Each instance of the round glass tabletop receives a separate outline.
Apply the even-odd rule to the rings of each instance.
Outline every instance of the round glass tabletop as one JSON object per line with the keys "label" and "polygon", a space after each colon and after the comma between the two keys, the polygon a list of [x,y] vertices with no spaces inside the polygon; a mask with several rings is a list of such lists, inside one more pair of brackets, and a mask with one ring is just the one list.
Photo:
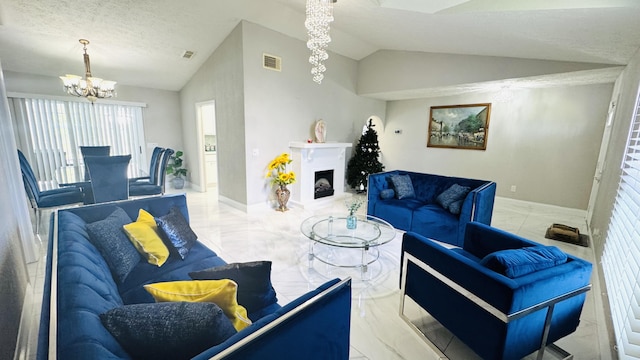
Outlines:
{"label": "round glass tabletop", "polygon": [[355,229],[348,228],[347,223],[347,217],[333,216],[325,216],[313,216],[303,221],[301,225],[301,232],[311,240],[324,244],[332,246],[350,248],[367,248],[381,245],[387,243],[393,239],[396,235],[395,229],[387,222],[381,219],[371,216],[364,216],[358,215]]}

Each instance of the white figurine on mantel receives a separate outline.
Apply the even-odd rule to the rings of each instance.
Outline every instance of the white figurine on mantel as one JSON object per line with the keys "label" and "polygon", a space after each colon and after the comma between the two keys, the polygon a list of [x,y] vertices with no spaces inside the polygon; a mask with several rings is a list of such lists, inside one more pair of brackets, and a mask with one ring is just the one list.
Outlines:
{"label": "white figurine on mantel", "polygon": [[316,142],[319,143],[323,143],[325,142],[326,134],[326,125],[324,121],[322,120],[318,120],[315,125],[315,134]]}

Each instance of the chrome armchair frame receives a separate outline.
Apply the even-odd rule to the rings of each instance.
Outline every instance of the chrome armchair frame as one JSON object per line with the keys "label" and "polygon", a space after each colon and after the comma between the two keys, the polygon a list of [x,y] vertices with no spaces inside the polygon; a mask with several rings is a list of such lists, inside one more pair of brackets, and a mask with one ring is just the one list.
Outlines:
{"label": "chrome armchair frame", "polygon": [[574,356],[558,346],[554,344],[546,345],[552,317],[555,305],[560,302],[588,291],[592,288],[591,283],[585,286],[564,294],[531,306],[525,309],[509,314],[504,313],[482,299],[471,293],[427,264],[405,251],[403,255],[399,314],[402,320],[408,324],[419,336],[425,340],[428,344],[438,355],[442,359],[449,359],[436,345],[432,343],[422,331],[406,316],[404,312],[406,296],[406,280],[408,264],[410,262],[434,277],[452,289],[465,297],[504,323],[508,323],[528,315],[541,309],[548,308],[544,325],[541,344],[537,356],[537,360],[542,360],[545,349],[549,349],[553,353],[560,358],[568,360]]}

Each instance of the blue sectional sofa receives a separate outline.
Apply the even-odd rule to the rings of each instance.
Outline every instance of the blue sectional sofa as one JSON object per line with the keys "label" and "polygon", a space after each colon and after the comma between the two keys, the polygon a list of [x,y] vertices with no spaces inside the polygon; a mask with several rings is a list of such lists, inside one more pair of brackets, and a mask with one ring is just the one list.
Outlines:
{"label": "blue sectional sofa", "polygon": [[458,246],[462,246],[466,224],[471,221],[479,222],[490,225],[491,221],[496,190],[496,182],[488,181],[396,170],[372,174],[368,177],[367,208],[367,214],[386,220],[396,228],[402,230],[415,232],[433,239]]}
{"label": "blue sectional sofa", "polygon": [[401,278],[401,302],[400,315],[411,327],[417,330],[404,313],[405,298],[410,297],[483,359],[495,359],[512,360],[520,359],[536,351],[551,347],[564,358],[570,355],[552,343],[570,334],[577,329],[587,292],[591,289],[590,280],[593,265],[584,260],[562,252],[558,248],[545,246],[487,225],[473,222],[467,225],[463,247],[448,248],[419,234],[408,232],[403,235]]}
{"label": "blue sectional sofa", "polygon": [[[122,208],[134,222],[141,208],[158,218],[178,210],[187,222],[189,217],[185,195],[172,195],[94,205],[59,210],[52,215],[38,346],[37,359],[129,359],[133,357],[104,325],[104,314],[115,309],[138,309],[136,304],[153,309],[155,299],[143,288],[145,284],[187,280],[199,271],[225,265],[225,261],[197,240],[182,260],[179,252],[171,251],[163,266],[152,265],[142,256],[124,279],[111,265],[92,242],[95,229],[92,225],[109,217]],[[246,308],[252,324],[232,334],[223,341],[189,356],[201,359],[215,358],[236,359],[295,358],[316,359],[347,359],[349,355],[351,292],[350,279],[335,279],[283,306],[278,305],[274,290],[262,307]],[[137,340],[140,345],[155,341],[161,344],[163,340],[154,339]],[[179,321],[170,317],[164,324],[169,328]],[[141,326],[138,332],[149,331],[149,327]],[[145,321],[133,317],[124,321]],[[273,290],[270,283],[270,262],[268,289]],[[206,303],[218,311],[217,305]],[[116,261],[126,257],[118,255]]]}

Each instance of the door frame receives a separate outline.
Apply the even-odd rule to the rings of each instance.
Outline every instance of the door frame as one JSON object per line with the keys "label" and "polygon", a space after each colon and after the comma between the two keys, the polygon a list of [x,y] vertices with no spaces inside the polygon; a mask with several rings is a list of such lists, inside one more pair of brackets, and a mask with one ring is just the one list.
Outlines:
{"label": "door frame", "polygon": [[[198,168],[200,169],[199,180],[199,192],[207,192],[208,190],[207,186],[206,171],[205,147],[204,140],[204,125],[202,117],[202,107],[208,105],[213,104],[215,110],[215,99],[208,100],[195,103],[196,124],[197,132],[197,137],[198,157],[197,155],[198,163]],[[217,134],[217,123],[216,125],[216,136]]]}

